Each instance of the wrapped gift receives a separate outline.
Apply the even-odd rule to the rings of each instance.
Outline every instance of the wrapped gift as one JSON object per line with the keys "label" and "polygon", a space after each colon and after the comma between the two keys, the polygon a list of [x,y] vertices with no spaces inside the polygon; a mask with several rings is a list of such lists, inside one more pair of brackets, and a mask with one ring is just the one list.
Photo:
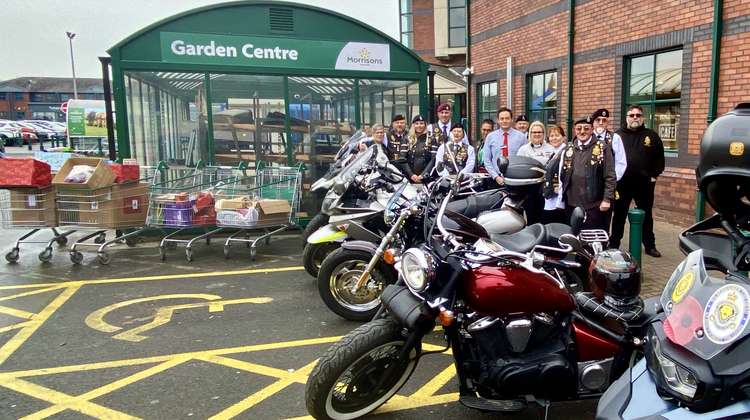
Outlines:
{"label": "wrapped gift", "polygon": [[210,210],[213,210],[215,204],[214,195],[210,192],[199,192],[194,201],[193,209],[196,214],[206,213]]}
{"label": "wrapped gift", "polygon": [[52,181],[51,167],[47,163],[31,158],[2,158],[0,161],[0,187],[34,187],[41,188],[49,186]]}
{"label": "wrapped gift", "polygon": [[181,201],[179,202],[169,202],[163,204],[163,217],[164,225],[176,227],[186,227],[191,226],[191,217],[192,209],[189,201]]}
{"label": "wrapped gift", "polygon": [[216,225],[217,219],[217,215],[215,210],[212,206],[199,213],[193,213],[191,223],[196,226],[201,225]]}
{"label": "wrapped gift", "polygon": [[109,165],[111,170],[116,174],[115,183],[123,183],[129,181],[134,181],[139,179],[140,175],[140,168],[138,165],[122,164],[113,163]]}

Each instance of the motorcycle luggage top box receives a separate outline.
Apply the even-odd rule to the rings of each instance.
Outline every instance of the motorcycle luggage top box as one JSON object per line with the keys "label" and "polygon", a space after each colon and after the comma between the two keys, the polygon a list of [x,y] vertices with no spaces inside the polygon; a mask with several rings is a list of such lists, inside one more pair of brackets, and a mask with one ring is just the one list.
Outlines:
{"label": "motorcycle luggage top box", "polygon": [[504,169],[500,167],[504,177],[506,186],[512,187],[534,185],[541,185],[545,179],[545,170],[544,165],[535,159],[523,156],[514,156],[507,159],[507,164]]}

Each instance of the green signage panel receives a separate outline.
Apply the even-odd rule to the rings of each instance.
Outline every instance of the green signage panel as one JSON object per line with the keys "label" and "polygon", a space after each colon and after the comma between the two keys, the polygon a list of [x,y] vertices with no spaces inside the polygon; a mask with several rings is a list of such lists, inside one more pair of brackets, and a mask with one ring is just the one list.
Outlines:
{"label": "green signage panel", "polygon": [[68,135],[71,137],[107,137],[107,131],[105,105],[104,101],[100,100],[69,100],[67,110],[67,123]]}
{"label": "green signage panel", "polygon": [[390,71],[390,46],[385,44],[354,42],[301,40],[286,38],[185,33],[160,32],[162,62],[188,64],[231,65],[247,67],[265,67],[333,70]]}

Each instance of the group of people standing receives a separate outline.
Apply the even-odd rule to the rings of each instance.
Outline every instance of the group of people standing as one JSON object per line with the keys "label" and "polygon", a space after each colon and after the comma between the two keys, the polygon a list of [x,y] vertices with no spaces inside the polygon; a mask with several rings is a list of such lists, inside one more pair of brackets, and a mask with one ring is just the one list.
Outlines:
{"label": "group of people standing", "polygon": [[661,257],[655,243],[652,212],[655,184],[665,167],[663,143],[658,134],[644,126],[644,111],[639,105],[631,105],[626,112],[626,124],[614,132],[609,129],[610,112],[606,109],[598,109],[591,115],[577,120],[574,125],[575,132],[569,140],[561,125],[546,125],[540,121],[529,122],[525,114],[514,118],[512,110],[505,108],[498,109],[496,122],[489,119],[483,120],[480,126],[481,136],[475,147],[469,140],[462,124],[451,122],[451,109],[449,103],[438,106],[438,122],[428,125],[421,115],[414,116],[410,129],[406,130],[406,119],[401,115],[394,116],[390,129],[377,124],[372,127],[372,141],[383,144],[390,160],[402,159],[404,171],[411,182],[418,183],[434,172],[441,175],[461,173],[484,172],[489,174],[494,185],[502,186],[506,182],[498,163],[500,157],[524,156],[539,161],[546,168],[546,179],[542,189],[526,197],[524,207],[528,224],[539,222],[568,222],[574,208],[582,207],[586,214],[584,229],[600,229],[610,232],[610,247],[618,248],[622,239],[625,221],[632,201],[645,213],[643,228],[643,244],[648,255]]}

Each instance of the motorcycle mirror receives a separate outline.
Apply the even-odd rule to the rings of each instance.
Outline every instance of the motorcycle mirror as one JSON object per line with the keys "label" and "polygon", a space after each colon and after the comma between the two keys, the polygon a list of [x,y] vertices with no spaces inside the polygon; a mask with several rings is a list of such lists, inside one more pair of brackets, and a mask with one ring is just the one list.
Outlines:
{"label": "motorcycle mirror", "polygon": [[562,246],[569,246],[573,250],[577,252],[582,250],[583,246],[581,242],[575,235],[569,234],[562,234],[558,240],[559,244]]}
{"label": "motorcycle mirror", "polygon": [[586,211],[581,207],[576,207],[572,212],[570,220],[570,224],[573,234],[576,235],[580,233],[581,229],[586,217]]}

